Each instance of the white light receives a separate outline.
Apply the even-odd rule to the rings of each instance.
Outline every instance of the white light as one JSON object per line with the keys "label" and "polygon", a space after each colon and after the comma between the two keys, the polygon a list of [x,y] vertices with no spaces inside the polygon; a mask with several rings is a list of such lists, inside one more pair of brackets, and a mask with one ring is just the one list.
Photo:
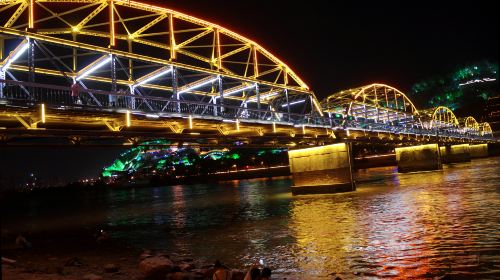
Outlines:
{"label": "white light", "polygon": [[29,45],[29,41],[25,41],[27,42],[17,51],[13,57],[9,59],[5,65],[1,68],[1,71],[5,71],[8,69],[12,62],[13,62],[16,60],[28,49]]}
{"label": "white light", "polygon": [[[271,93],[263,95],[260,96],[260,100],[262,101],[267,99],[273,96],[275,96],[279,94],[279,92],[271,92]],[[253,97],[251,98],[246,102],[257,102],[257,97]]]}
{"label": "white light", "polygon": [[82,74],[77,77],[76,80],[77,81],[81,80],[81,79],[98,69],[105,65],[107,63],[111,61],[111,55],[105,59],[89,69]]}
{"label": "white light", "polygon": [[134,85],[135,86],[139,86],[153,80],[158,78],[159,77],[167,74],[171,72],[172,70],[172,68],[169,68],[169,69],[162,71],[159,73],[157,73],[157,74],[147,78],[146,79],[139,82]]}
{"label": "white light", "polygon": [[[231,91],[225,92],[223,92],[223,96],[225,97],[225,96],[240,92],[248,89],[254,88],[257,85],[255,84],[248,86],[243,88],[237,89]],[[215,97],[217,98],[221,97],[219,96]]]}
{"label": "white light", "polygon": [[198,88],[202,86],[213,82],[219,79],[218,77],[211,79],[207,81],[201,83],[185,89],[178,92],[178,94],[184,93],[194,89]]}
{"label": "white light", "polygon": [[291,102],[288,104],[284,104],[280,106],[282,107],[286,107],[290,105],[290,106],[293,105],[305,102],[307,100],[301,100],[297,101]]}
{"label": "white light", "polygon": [[488,78],[484,78],[482,79],[477,79],[468,81],[464,83],[459,83],[459,86],[462,86],[475,83],[484,82],[489,82],[494,81],[497,79]]}
{"label": "white light", "polygon": [[148,118],[153,118],[157,119],[161,117],[159,115],[151,114],[146,114],[145,116]]}

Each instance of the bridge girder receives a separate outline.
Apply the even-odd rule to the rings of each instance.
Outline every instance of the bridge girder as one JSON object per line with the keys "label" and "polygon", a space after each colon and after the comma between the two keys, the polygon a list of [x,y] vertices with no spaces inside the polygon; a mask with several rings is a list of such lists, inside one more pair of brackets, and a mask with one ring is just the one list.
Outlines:
{"label": "bridge girder", "polygon": [[[218,25],[170,9],[128,0],[20,0],[0,2],[0,40],[20,41],[29,38],[40,43],[57,54],[57,58],[43,57],[39,51],[35,51],[35,68],[29,67],[24,60],[12,65],[11,71],[21,72],[32,71],[39,76],[64,76],[75,78],[91,63],[106,55],[111,55],[122,62],[120,66],[116,66],[117,73],[105,66],[102,71],[97,71],[85,77],[85,85],[92,88],[108,90],[109,84],[133,86],[140,79],[163,67],[175,67],[178,72],[178,85],[174,86],[173,78],[166,77],[145,83],[140,86],[145,91],[163,91],[158,94],[175,95],[176,88],[196,82],[199,77],[214,76],[222,76],[221,88],[213,87],[190,92],[194,100],[203,100],[203,96],[219,96],[224,89],[244,85],[248,83],[258,85],[263,93],[280,88],[281,103],[293,101],[294,97],[309,96],[311,102],[302,104],[309,107],[305,113],[321,115],[315,95],[297,74],[285,63],[256,42]],[[259,100],[257,91],[247,91],[243,97],[240,93],[227,99],[242,102],[246,99]],[[269,106],[269,100],[263,100],[259,106]],[[2,52],[8,51],[9,43]]]}

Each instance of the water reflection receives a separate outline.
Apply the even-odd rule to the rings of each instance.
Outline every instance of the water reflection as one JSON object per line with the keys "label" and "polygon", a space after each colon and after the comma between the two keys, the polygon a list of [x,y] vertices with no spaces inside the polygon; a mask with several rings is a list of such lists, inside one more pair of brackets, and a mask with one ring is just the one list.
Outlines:
{"label": "water reflection", "polygon": [[356,219],[356,210],[348,197],[346,195],[346,201],[337,201],[338,197],[326,195],[321,197],[316,196],[310,197],[297,197],[292,201],[291,217],[289,225],[291,231],[296,238],[294,254],[295,267],[299,269],[298,273],[302,274],[304,273],[315,276],[326,276],[331,273],[338,272],[343,273],[337,268],[348,268],[352,265],[350,253],[355,247],[363,246],[366,239],[358,234],[360,225]]}
{"label": "water reflection", "polygon": [[27,230],[34,234],[38,231],[54,231],[67,228],[106,226],[113,238],[126,241],[136,247],[162,250],[211,262],[217,258],[234,267],[243,267],[262,259],[279,275],[292,279],[329,279],[336,275],[345,279],[360,278],[430,278],[448,273],[464,278],[492,278],[499,275],[500,235],[499,217],[500,213],[500,158],[492,158],[448,166],[436,172],[397,174],[392,166],[357,172],[358,188],[356,192],[330,195],[294,196],[290,194],[290,178],[280,178],[233,181],[223,183],[137,189],[123,189],[100,193],[89,193],[59,197],[47,196],[7,203],[2,213],[2,227],[14,230]]}

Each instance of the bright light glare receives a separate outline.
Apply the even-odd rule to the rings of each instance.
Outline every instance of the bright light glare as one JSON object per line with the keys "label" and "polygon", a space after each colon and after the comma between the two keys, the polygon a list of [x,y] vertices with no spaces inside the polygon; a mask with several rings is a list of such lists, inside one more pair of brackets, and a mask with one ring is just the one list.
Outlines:
{"label": "bright light glare", "polygon": [[41,107],[41,120],[43,124],[44,122],[45,124],[46,120],[45,105],[42,102]]}
{"label": "bright light glare", "polygon": [[128,109],[126,112],[126,126],[129,127],[131,126],[131,119],[130,112]]}
{"label": "bright light glare", "polygon": [[155,79],[159,78],[159,77],[167,74],[171,72],[172,72],[172,68],[170,68],[156,74],[141,81],[135,84],[134,86],[139,86]]}
{"label": "bright light glare", "polygon": [[[225,97],[225,96],[240,92],[245,90],[254,88],[257,85],[255,84],[242,88],[233,90],[227,92],[223,92],[223,96]],[[214,98],[218,98],[221,96],[217,96]]]}
{"label": "bright light glare", "polygon": [[291,102],[288,104],[284,104],[280,106],[282,107],[286,107],[290,105],[290,106],[293,105],[305,102],[307,100],[301,100],[297,101]]}
{"label": "bright light glare", "polygon": [[77,77],[76,80],[77,81],[81,80],[81,79],[90,74],[96,70],[100,68],[106,64],[106,63],[110,62],[112,57],[111,58],[111,55],[105,59],[95,65]]}
{"label": "bright light glare", "polygon": [[[263,101],[273,96],[275,96],[279,94],[279,92],[271,92],[271,93],[263,95],[260,96],[260,100]],[[257,102],[257,98],[256,96],[251,98],[246,102]]]}
{"label": "bright light glare", "polygon": [[7,62],[1,69],[1,71],[6,71],[12,63],[13,62],[16,60],[28,49],[29,45],[29,41],[27,41],[17,50],[18,49],[14,50],[16,52],[13,57],[9,58]]}
{"label": "bright light glare", "polygon": [[203,82],[199,84],[194,85],[178,92],[178,94],[184,93],[189,91],[200,87],[213,82],[219,79],[218,77],[211,79],[207,81]]}
{"label": "bright light glare", "polygon": [[477,79],[468,81],[464,83],[459,83],[459,86],[462,86],[475,83],[484,82],[489,82],[497,80],[493,78],[484,78],[482,79]]}

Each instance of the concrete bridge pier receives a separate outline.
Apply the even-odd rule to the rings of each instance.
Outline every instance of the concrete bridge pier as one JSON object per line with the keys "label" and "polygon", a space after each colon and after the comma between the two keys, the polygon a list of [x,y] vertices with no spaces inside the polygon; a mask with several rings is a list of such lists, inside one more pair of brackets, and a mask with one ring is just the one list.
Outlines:
{"label": "concrete bridge pier", "polygon": [[352,169],[353,163],[351,144],[345,143],[338,143],[338,144],[293,150],[288,152],[291,173],[293,177],[294,184],[292,187],[292,194],[308,194],[329,193],[346,192],[355,190],[355,183],[353,179]]}
{"label": "concrete bridge pier", "polygon": [[408,172],[425,171],[434,170],[438,170],[442,168],[441,160],[440,151],[438,144],[427,144],[423,145],[404,147],[400,147],[395,149],[396,155],[396,159],[398,166],[398,172],[403,173]]}
{"label": "concrete bridge pier", "polygon": [[469,144],[459,144],[457,145],[450,145],[440,146],[439,149],[440,149],[441,161],[446,164],[449,163],[468,162],[471,160],[471,156],[469,150]]}
{"label": "concrete bridge pier", "polygon": [[479,158],[488,157],[489,155],[488,148],[488,144],[470,144],[469,147],[470,157],[473,158]]}

